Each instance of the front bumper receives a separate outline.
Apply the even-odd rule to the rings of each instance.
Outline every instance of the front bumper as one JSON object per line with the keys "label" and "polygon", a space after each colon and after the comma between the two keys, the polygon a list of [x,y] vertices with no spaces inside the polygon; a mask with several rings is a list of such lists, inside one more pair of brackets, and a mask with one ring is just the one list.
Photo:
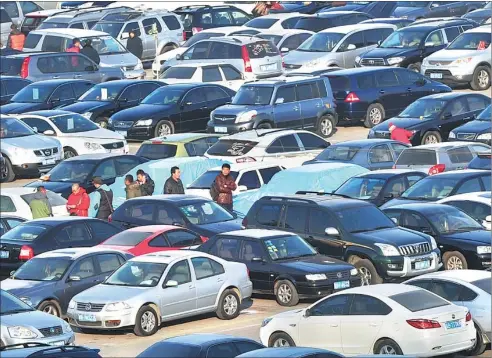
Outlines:
{"label": "front bumper", "polygon": [[73,345],[75,341],[75,334],[72,332],[68,333],[65,333],[61,335],[49,337],[43,337],[31,339],[11,338],[10,336],[6,337],[2,337],[3,343],[6,345],[10,345],[30,343],[39,343],[52,345],[56,346],[65,345]]}
{"label": "front bumper", "polygon": [[488,268],[491,267],[491,254],[475,254],[471,259],[468,265],[470,269],[472,269],[483,270]]}
{"label": "front bumper", "polygon": [[128,122],[128,125],[123,127],[119,126],[115,126],[110,123],[110,129],[118,133],[123,135],[126,139],[141,140],[151,139],[155,137],[155,125],[153,124],[149,126],[134,126],[135,122]]}
{"label": "front bumper", "polygon": [[469,73],[471,68],[473,70],[474,66],[466,65],[459,67],[426,65],[421,67],[421,73],[430,79],[438,81],[447,84],[463,84],[471,82],[473,78],[473,73]]}
{"label": "front bumper", "polygon": [[249,122],[236,123],[226,124],[219,124],[211,122],[207,123],[207,133],[211,133],[230,134],[241,132],[253,129],[255,126],[254,120]]}
{"label": "front bumper", "polygon": [[16,175],[37,176],[44,173],[48,172],[59,163],[61,162],[61,159],[59,159],[50,164],[43,164],[42,162],[38,163],[28,163],[13,165],[13,170]]}
{"label": "front bumper", "polygon": [[[334,289],[334,282],[328,284],[325,282],[313,282],[297,282],[296,287],[298,292],[299,298],[303,299],[310,298],[320,298],[342,290]],[[348,281],[350,282],[350,288],[357,287],[361,285],[361,280],[358,275],[356,276],[351,276]]]}
{"label": "front bumper", "polygon": [[472,133],[468,132],[466,133],[455,133],[456,137],[454,138],[448,138],[448,141],[452,142],[453,141],[457,141],[464,142],[462,141],[469,142],[475,142],[484,143],[488,145],[492,144],[490,139],[484,139],[486,140],[478,139],[477,138],[478,136],[482,134],[488,133],[489,132],[479,133]]}
{"label": "front bumper", "polygon": [[123,70],[123,74],[126,80],[127,79],[145,79],[146,74],[144,69],[141,70]]}
{"label": "front bumper", "polygon": [[[136,312],[133,312],[132,308],[120,311],[109,312],[104,310],[104,307],[103,310],[99,312],[94,312],[80,311],[76,309],[68,309],[67,314],[69,322],[71,325],[82,328],[97,329],[105,330],[121,328],[135,325]],[[94,316],[95,321],[84,320],[83,317],[87,317],[89,315]]]}
{"label": "front bumper", "polygon": [[[387,278],[404,278],[416,276],[437,271],[442,267],[442,264],[439,250],[434,250],[434,251],[424,255],[414,256],[379,256],[376,260],[378,263],[378,272]],[[416,269],[416,262],[430,261],[430,266],[425,269]]]}

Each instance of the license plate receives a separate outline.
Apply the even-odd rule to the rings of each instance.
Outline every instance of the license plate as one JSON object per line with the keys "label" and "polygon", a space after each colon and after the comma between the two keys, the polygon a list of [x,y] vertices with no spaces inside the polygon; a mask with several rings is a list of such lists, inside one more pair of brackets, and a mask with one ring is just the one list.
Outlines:
{"label": "license plate", "polygon": [[339,281],[334,283],[334,288],[335,290],[349,288],[350,286],[350,281]]}
{"label": "license plate", "polygon": [[56,342],[51,342],[48,344],[55,346],[63,346],[65,345],[65,341],[54,341]]}
{"label": "license plate", "polygon": [[421,261],[415,262],[415,270],[419,270],[426,269],[430,267],[430,261],[426,260],[427,261]]}
{"label": "license plate", "polygon": [[214,131],[217,133],[227,133],[227,127],[214,127]]}
{"label": "license plate", "polygon": [[453,329],[460,328],[462,327],[461,322],[460,320],[452,320],[454,321],[449,321],[445,322],[445,328],[448,329]]}
{"label": "license plate", "polygon": [[9,251],[0,251],[0,258],[4,259],[9,258]]}
{"label": "license plate", "polygon": [[55,164],[56,160],[54,159],[45,159],[47,160],[43,160],[43,165],[48,165]]}
{"label": "license plate", "polygon": [[91,314],[79,314],[78,316],[78,320],[81,321],[92,322],[96,322],[96,318],[95,315]]}
{"label": "license plate", "polygon": [[119,148],[121,149],[114,149],[108,151],[111,153],[124,153],[124,148]]}
{"label": "license plate", "polygon": [[262,71],[266,71],[273,70],[277,69],[277,64],[273,63],[275,64],[262,65],[261,68]]}
{"label": "license plate", "polygon": [[430,78],[442,79],[443,76],[442,73],[430,73]]}
{"label": "license plate", "polygon": [[127,131],[118,131],[117,129],[116,133],[123,135],[125,138],[127,135]]}

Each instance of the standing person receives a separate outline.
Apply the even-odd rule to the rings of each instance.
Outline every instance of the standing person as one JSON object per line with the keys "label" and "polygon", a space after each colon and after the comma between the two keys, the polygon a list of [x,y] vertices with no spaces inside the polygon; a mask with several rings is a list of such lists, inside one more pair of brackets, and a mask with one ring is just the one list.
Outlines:
{"label": "standing person", "polygon": [[126,48],[130,52],[134,55],[141,60],[142,59],[143,49],[142,41],[139,36],[138,37],[134,31],[135,30],[130,30]]}
{"label": "standing person", "polygon": [[140,168],[137,172],[137,180],[141,187],[141,192],[142,196],[152,196],[155,188],[155,184],[151,177],[141,169]]}
{"label": "standing person", "polygon": [[94,177],[92,181],[94,186],[97,189],[94,193],[94,205],[91,206],[91,210],[92,216],[104,220],[108,220],[108,217],[114,212],[113,205],[113,193],[111,189],[107,185],[103,183],[101,177]]}
{"label": "standing person", "polygon": [[9,35],[8,40],[7,47],[15,50],[22,51],[23,49],[26,37],[22,32],[18,30],[17,26],[13,23],[11,26],[11,31]]}
{"label": "standing person", "polygon": [[390,138],[397,141],[407,144],[411,145],[411,143],[410,138],[414,135],[415,131],[409,131],[403,128],[400,128],[393,124],[394,123],[389,123],[389,131],[391,135]]}
{"label": "standing person", "polygon": [[142,196],[140,185],[137,180],[135,182],[133,176],[129,174],[125,176],[125,186],[126,198],[127,200],[133,198]]}
{"label": "standing person", "polygon": [[230,174],[230,165],[226,163],[222,165],[221,173],[218,174],[215,180],[215,184],[218,194],[216,202],[224,208],[232,213],[233,209],[233,204],[232,193],[237,187],[235,180]]}
{"label": "standing person", "polygon": [[78,38],[74,38],[72,41],[72,45],[66,49],[66,52],[79,53],[81,52],[81,44],[79,39]]}
{"label": "standing person", "polygon": [[81,187],[77,182],[72,185],[72,192],[68,198],[66,206],[71,216],[75,216],[88,217],[88,212],[90,205],[90,199],[85,189]]}
{"label": "standing person", "polygon": [[80,53],[86,56],[98,65],[99,65],[100,61],[100,57],[97,51],[93,48],[91,43],[92,43],[90,39],[86,39],[83,47],[80,51]]}
{"label": "standing person", "polygon": [[49,203],[46,190],[44,186],[39,186],[36,190],[33,200],[29,204],[32,213],[33,219],[49,217],[53,216],[51,204]]}
{"label": "standing person", "polygon": [[163,194],[185,194],[183,184],[180,178],[180,171],[179,167],[175,166],[174,165],[171,169],[171,175],[166,181],[164,187]]}

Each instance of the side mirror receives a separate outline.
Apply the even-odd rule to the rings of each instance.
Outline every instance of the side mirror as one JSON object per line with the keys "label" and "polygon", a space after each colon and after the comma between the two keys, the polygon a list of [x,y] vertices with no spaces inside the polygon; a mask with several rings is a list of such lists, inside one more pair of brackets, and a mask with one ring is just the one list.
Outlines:
{"label": "side mirror", "polygon": [[242,185],[238,186],[238,191],[240,192],[244,192],[248,190],[248,189],[245,185]]}
{"label": "side mirror", "polygon": [[307,318],[308,317],[311,315],[311,311],[308,307],[304,312],[303,316]]}
{"label": "side mirror", "polygon": [[283,47],[280,49],[281,53],[286,53],[290,51],[287,47]]}
{"label": "side mirror", "polygon": [[61,102],[60,101],[60,99],[58,98],[53,98],[49,101],[54,104],[55,103]]}
{"label": "side mirror", "polygon": [[263,263],[264,262],[263,258],[259,257],[253,257],[251,260],[251,262]]}
{"label": "side mirror", "polygon": [[55,134],[55,132],[53,130],[49,129],[45,131],[44,130],[43,134],[49,136],[54,136]]}
{"label": "side mirror", "polygon": [[81,277],[79,276],[71,276],[68,278],[68,282],[76,282],[81,280]]}
{"label": "side mirror", "polygon": [[181,54],[177,54],[176,56],[176,60],[178,61],[182,60],[182,55]]}
{"label": "side mirror", "polygon": [[338,230],[336,228],[332,227],[329,227],[325,229],[325,234],[329,236],[339,236],[340,234]]}
{"label": "side mirror", "polygon": [[485,222],[490,223],[492,222],[492,219],[491,215],[489,215],[485,218]]}
{"label": "side mirror", "polygon": [[38,133],[38,128],[34,126],[33,128],[32,126],[33,131],[37,133]]}
{"label": "side mirror", "polygon": [[127,32],[123,32],[120,37],[122,39],[128,39],[129,37],[129,33]]}
{"label": "side mirror", "polygon": [[382,40],[378,40],[377,43],[378,47],[379,46],[382,44]]}
{"label": "side mirror", "polygon": [[385,195],[384,198],[385,199],[389,200],[394,198],[394,195],[391,193],[389,193]]}
{"label": "side mirror", "polygon": [[439,7],[439,3],[438,2],[434,2],[431,4],[431,8],[434,8]]}
{"label": "side mirror", "polygon": [[283,104],[284,102],[284,98],[278,98],[275,100],[275,104]]}
{"label": "side mirror", "polygon": [[10,273],[10,277],[11,277],[15,274],[15,270],[12,270]]}
{"label": "side mirror", "polygon": [[129,102],[128,101],[128,99],[126,98],[121,98],[117,101],[123,103]]}
{"label": "side mirror", "polygon": [[178,286],[178,282],[174,280],[170,280],[166,282],[165,286],[168,287],[176,287]]}
{"label": "side mirror", "polygon": [[397,218],[391,218],[391,219],[394,223],[398,225],[398,221]]}
{"label": "side mirror", "polygon": [[448,112],[446,113],[442,116],[442,117],[443,120],[447,120],[451,118],[452,118],[452,114]]}
{"label": "side mirror", "polygon": [[347,50],[355,50],[356,48],[357,47],[353,44],[349,44],[347,47]]}

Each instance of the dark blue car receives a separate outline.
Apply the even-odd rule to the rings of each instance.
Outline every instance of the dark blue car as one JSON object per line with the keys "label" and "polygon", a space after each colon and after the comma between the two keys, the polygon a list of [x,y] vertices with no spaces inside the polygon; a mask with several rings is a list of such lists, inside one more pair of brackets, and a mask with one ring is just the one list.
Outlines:
{"label": "dark blue car", "polygon": [[449,135],[449,141],[471,141],[482,142],[491,145],[491,119],[492,115],[491,111],[491,107],[490,105],[478,115],[475,120],[473,120],[458,127],[451,131]]}
{"label": "dark blue car", "polygon": [[402,17],[414,20],[426,18],[435,18],[444,17],[461,16],[469,12],[482,7],[486,2],[472,1],[398,1],[397,6],[392,15],[395,17]]}
{"label": "dark blue car", "polygon": [[347,4],[343,6],[337,7],[326,7],[318,11],[318,13],[328,12],[333,11],[357,11],[365,13],[375,17],[382,17],[389,18],[396,8],[397,7],[397,3],[393,1],[355,1],[353,2],[347,2]]}
{"label": "dark blue car", "polygon": [[364,125],[369,128],[376,126],[387,118],[397,115],[410,104],[421,97],[436,93],[451,92],[451,88],[436,81],[429,80],[424,76],[407,69],[390,67],[386,68],[382,67],[378,68],[366,67],[337,71],[322,75],[329,78],[336,103],[336,108],[339,121],[364,121]]}
{"label": "dark blue car", "polygon": [[471,20],[476,22],[480,24],[482,24],[492,16],[491,12],[492,8],[492,2],[488,2],[483,8],[472,11],[462,16],[463,18]]}
{"label": "dark blue car", "polygon": [[[282,346],[277,348],[267,348],[242,354],[235,358],[267,358],[265,357],[274,358],[332,358],[345,357],[337,353],[326,350],[316,348],[294,347]],[[283,333],[277,333],[276,336],[280,339],[285,338],[287,335]]]}
{"label": "dark blue car", "polygon": [[[0,105],[3,105],[9,102],[12,97],[23,88],[32,83],[30,80],[14,76],[5,76],[2,74],[0,85]],[[0,73],[1,75],[1,68]]]}

